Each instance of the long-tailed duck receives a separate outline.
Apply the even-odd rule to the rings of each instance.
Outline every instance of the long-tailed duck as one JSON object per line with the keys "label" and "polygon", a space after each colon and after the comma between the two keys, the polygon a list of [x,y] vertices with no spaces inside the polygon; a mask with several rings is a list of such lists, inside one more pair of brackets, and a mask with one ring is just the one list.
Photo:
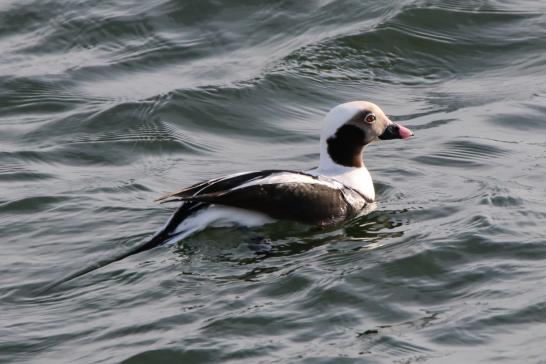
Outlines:
{"label": "long-tailed duck", "polygon": [[240,173],[201,182],[159,198],[158,202],[181,201],[182,203],[165,225],[150,240],[127,251],[83,269],[54,284],[69,280],[110,263],[149,249],[169,241],[178,241],[209,226],[223,226],[227,224],[236,224],[244,226],[255,226],[279,220],[290,220],[313,225],[330,225],[341,221],[356,214],[375,201],[375,191],[371,177],[363,162],[363,149],[366,145],[379,139],[406,139],[414,134],[408,129],[391,121],[377,105],[364,101],[353,101],[336,106],[326,116],[320,139],[320,163],[316,169],[305,171],[283,170],[270,170]]}
{"label": "long-tailed duck", "polygon": [[320,139],[320,162],[318,168],[306,171],[284,170],[267,170],[234,174],[202,182],[158,198],[158,202],[183,202],[163,228],[148,241],[130,254],[144,251],[168,241],[178,241],[209,226],[222,226],[233,224],[251,227],[279,220],[287,220],[316,225],[331,225],[353,216],[375,200],[375,191],[371,176],[363,163],[363,149],[366,145],[379,139],[406,139],[413,135],[412,131],[390,120],[377,105],[366,101],[353,101],[336,106],[327,114]]}

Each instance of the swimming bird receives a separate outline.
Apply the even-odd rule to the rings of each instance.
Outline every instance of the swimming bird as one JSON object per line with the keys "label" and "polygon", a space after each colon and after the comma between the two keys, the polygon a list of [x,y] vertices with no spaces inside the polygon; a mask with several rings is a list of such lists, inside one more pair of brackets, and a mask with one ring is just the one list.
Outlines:
{"label": "swimming bird", "polygon": [[376,104],[365,101],[353,101],[336,106],[327,113],[320,137],[320,159],[318,168],[305,171],[289,170],[267,170],[234,174],[198,183],[158,198],[158,202],[182,202],[164,226],[147,241],[127,251],[82,269],[53,284],[57,285],[105,265],[165,243],[179,241],[210,226],[236,225],[250,227],[264,224],[279,220],[289,220],[311,225],[326,226],[338,223],[357,214],[375,201],[375,192],[372,178],[363,161],[363,150],[366,145],[379,140],[406,139],[413,135],[412,131],[397,123],[392,122]]}
{"label": "swimming bird", "polygon": [[278,220],[288,220],[308,224],[325,226],[337,223],[356,214],[367,205],[375,201],[375,193],[372,179],[363,161],[363,149],[366,145],[379,139],[404,139],[414,135],[410,130],[391,121],[377,105],[364,101],[357,101],[342,104],[334,108],[327,114],[320,140],[320,162],[317,168],[306,171],[282,170],[268,170],[240,173],[205,181],[158,198],[158,202],[182,201],[183,203],[160,233],[162,240],[176,238],[181,239],[211,225],[223,225],[232,223],[244,226],[254,226]]}

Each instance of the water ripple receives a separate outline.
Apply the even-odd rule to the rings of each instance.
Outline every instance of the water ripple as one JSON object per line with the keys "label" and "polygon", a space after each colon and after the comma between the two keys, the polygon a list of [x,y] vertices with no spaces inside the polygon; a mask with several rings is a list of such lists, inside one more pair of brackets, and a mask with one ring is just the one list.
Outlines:
{"label": "water ripple", "polygon": [[[1,326],[0,362],[181,362],[376,363],[439,361],[538,362],[543,355],[541,318],[544,314],[543,283],[545,195],[544,183],[545,47],[544,4],[540,2],[406,0],[379,2],[349,0],[263,1],[172,0],[96,2],[77,0],[49,2],[5,0],[0,7],[0,131]],[[387,141],[368,146],[364,157],[376,184],[378,202],[375,211],[325,230],[281,222],[258,229],[207,229],[176,246],[160,247],[112,264],[39,296],[36,291],[56,278],[141,242],[163,224],[175,207],[154,205],[151,200],[162,192],[224,174],[264,168],[309,168],[317,164],[319,135],[324,113],[338,102],[365,98],[380,104],[391,117],[417,132],[408,141]]]}

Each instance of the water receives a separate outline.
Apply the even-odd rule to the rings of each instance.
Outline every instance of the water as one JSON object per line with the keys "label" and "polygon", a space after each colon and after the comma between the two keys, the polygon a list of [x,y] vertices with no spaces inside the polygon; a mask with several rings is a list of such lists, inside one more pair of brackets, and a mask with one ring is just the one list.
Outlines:
{"label": "water", "polygon": [[[273,1],[64,1],[5,1],[0,6],[0,262],[0,363],[159,363],[368,363],[461,362],[546,363],[545,219],[546,95],[546,7],[542,1]],[[415,130],[416,137],[406,141],[388,141],[366,148],[365,159],[377,186],[379,205],[375,212],[326,231],[281,225],[255,231],[272,239],[272,251],[258,253],[248,247],[248,232],[209,229],[177,246],[158,248],[120,261],[38,296],[35,291],[57,278],[140,242],[163,224],[175,207],[153,204],[153,198],[191,183],[229,173],[266,168],[307,169],[318,162],[318,135],[325,112],[337,103],[362,99],[378,103],[394,119]]]}

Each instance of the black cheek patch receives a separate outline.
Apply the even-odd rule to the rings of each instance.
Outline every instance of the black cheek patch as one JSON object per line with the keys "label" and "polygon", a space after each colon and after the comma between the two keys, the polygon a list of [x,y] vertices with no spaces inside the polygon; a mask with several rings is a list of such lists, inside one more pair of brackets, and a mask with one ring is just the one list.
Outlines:
{"label": "black cheek patch", "polygon": [[327,150],[329,155],[334,162],[341,165],[349,167],[363,167],[362,154],[362,150],[365,144],[366,136],[364,131],[356,126],[345,124],[337,130],[335,135],[327,139]]}

